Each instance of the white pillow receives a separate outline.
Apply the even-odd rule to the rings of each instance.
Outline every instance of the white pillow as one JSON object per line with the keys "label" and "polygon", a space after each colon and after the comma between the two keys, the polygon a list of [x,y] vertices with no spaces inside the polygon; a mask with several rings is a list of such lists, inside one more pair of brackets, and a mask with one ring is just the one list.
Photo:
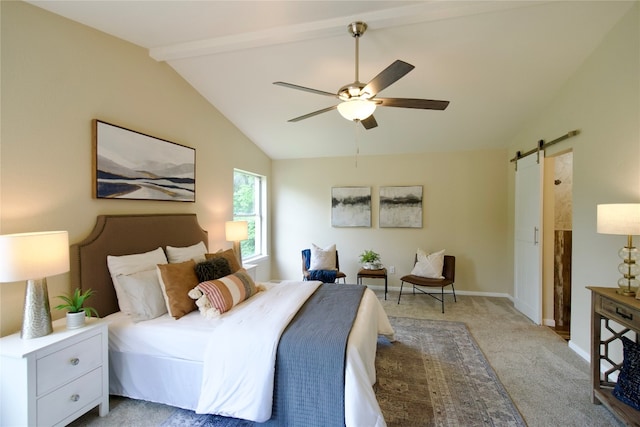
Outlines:
{"label": "white pillow", "polygon": [[131,315],[134,322],[153,319],[167,313],[167,308],[156,270],[149,270],[127,275],[123,275],[118,277],[120,285],[126,295],[131,307]]}
{"label": "white pillow", "polygon": [[311,253],[309,270],[337,270],[336,265],[336,248],[335,244],[329,246],[323,249],[314,244],[312,244],[310,249]]}
{"label": "white pillow", "polygon": [[118,256],[107,255],[107,264],[113,282],[117,297],[119,306],[121,311],[127,314],[132,314],[132,309],[127,296],[119,282],[119,277],[145,271],[153,270],[155,273],[157,264],[166,264],[167,260],[163,250],[161,247],[145,253]]}
{"label": "white pillow", "polygon": [[175,247],[167,246],[166,250],[169,263],[178,263],[188,261],[193,259],[196,263],[206,260],[205,255],[207,252],[206,246],[203,241],[188,247]]}
{"label": "white pillow", "polygon": [[417,261],[411,273],[413,275],[427,278],[440,279],[444,279],[443,273],[444,256],[445,250],[443,250],[429,254],[421,249],[417,249]]}

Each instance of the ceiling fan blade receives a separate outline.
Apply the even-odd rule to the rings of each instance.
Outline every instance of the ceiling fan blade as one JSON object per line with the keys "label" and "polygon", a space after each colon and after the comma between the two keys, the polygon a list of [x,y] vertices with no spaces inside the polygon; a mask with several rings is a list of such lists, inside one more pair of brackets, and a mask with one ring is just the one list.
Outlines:
{"label": "ceiling fan blade", "polygon": [[421,109],[442,110],[446,109],[450,102],[448,101],[420,99],[406,98],[375,98],[371,100],[382,106],[389,107],[395,107],[408,108]]}
{"label": "ceiling fan blade", "polygon": [[362,123],[362,124],[364,128],[368,130],[374,128],[378,126],[377,122],[373,115],[371,115],[360,122]]}
{"label": "ceiling fan blade", "polygon": [[288,122],[297,122],[317,115],[333,110],[337,108],[337,105],[335,105],[330,107],[315,111],[292,119],[288,120]]}
{"label": "ceiling fan blade", "polygon": [[400,60],[397,60],[372,79],[364,88],[362,92],[366,92],[374,96],[378,93],[397,81],[413,69],[415,68],[414,66],[405,62]]}
{"label": "ceiling fan blade", "polygon": [[290,88],[304,91],[321,95],[323,95],[337,98],[337,94],[310,88],[289,83],[277,81],[272,84]]}

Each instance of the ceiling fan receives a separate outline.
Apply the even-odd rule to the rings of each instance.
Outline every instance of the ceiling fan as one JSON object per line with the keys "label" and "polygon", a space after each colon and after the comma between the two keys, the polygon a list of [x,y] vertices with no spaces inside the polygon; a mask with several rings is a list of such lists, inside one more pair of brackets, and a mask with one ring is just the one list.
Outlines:
{"label": "ceiling fan", "polygon": [[355,39],[355,81],[340,88],[337,93],[332,93],[279,81],[272,84],[326,96],[337,98],[341,101],[339,104],[316,111],[288,120],[290,122],[296,122],[333,110],[337,108],[340,114],[348,120],[359,122],[367,129],[377,128],[377,122],[373,115],[376,106],[437,110],[443,110],[447,108],[449,101],[408,98],[381,98],[375,96],[380,92],[394,83],[416,67],[401,60],[395,61],[365,85],[359,81],[359,40],[367,29],[367,24],[363,22],[354,22],[348,25],[348,31]]}

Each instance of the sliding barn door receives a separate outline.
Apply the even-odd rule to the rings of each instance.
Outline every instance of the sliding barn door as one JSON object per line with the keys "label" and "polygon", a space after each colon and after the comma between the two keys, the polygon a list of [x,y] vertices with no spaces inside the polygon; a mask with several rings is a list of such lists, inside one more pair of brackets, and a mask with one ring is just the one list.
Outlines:
{"label": "sliding barn door", "polygon": [[544,159],[544,152],[540,151],[539,156],[535,153],[517,161],[515,199],[515,257],[514,275],[515,281],[514,294],[514,302],[515,308],[524,314],[537,324],[541,324],[542,310],[542,245],[541,241],[542,231],[542,183]]}

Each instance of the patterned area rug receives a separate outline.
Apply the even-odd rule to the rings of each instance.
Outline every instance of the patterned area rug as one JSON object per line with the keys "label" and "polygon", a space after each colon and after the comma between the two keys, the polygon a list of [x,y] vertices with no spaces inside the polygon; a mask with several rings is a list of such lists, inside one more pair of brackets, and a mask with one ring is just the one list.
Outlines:
{"label": "patterned area rug", "polygon": [[[464,323],[391,317],[391,322],[396,332],[396,341],[392,343],[383,338],[379,339],[376,362],[377,380],[375,387],[376,395],[387,423],[389,427],[436,426],[527,426],[468,330]],[[211,415],[197,415],[191,411],[178,409],[161,426],[166,427],[192,426],[197,427],[251,427],[255,424],[247,421]]]}
{"label": "patterned area rug", "polygon": [[424,320],[396,317],[390,319],[396,333],[396,342],[390,343],[383,339],[379,340],[376,362],[377,382],[375,386],[377,398],[389,427],[434,426],[526,426],[526,424],[463,322]]}

